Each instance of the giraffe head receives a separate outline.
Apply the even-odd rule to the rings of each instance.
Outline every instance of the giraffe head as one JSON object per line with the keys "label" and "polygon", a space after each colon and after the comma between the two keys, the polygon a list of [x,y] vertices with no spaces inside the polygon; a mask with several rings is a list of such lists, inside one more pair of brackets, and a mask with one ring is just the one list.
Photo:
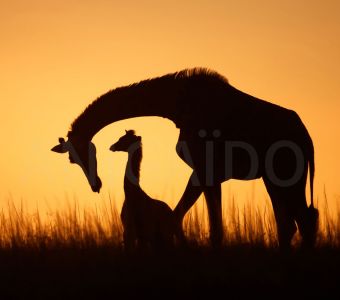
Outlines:
{"label": "giraffe head", "polygon": [[90,185],[93,192],[99,192],[101,188],[102,184],[100,178],[98,177],[97,170],[96,149],[94,144],[90,141],[85,140],[73,135],[69,134],[68,140],[66,142],[63,138],[59,138],[59,144],[54,147],[50,150],[59,153],[68,153],[70,162],[79,165],[82,169]]}
{"label": "giraffe head", "polygon": [[117,151],[131,152],[135,150],[136,148],[140,147],[141,143],[141,137],[136,135],[134,130],[126,130],[126,134],[119,139],[115,144],[111,145],[110,150],[114,152]]}

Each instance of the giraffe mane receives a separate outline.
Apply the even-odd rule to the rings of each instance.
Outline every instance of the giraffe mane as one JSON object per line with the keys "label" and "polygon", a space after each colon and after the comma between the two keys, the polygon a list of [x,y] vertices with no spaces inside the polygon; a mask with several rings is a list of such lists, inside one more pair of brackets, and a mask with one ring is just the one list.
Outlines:
{"label": "giraffe mane", "polygon": [[107,107],[109,110],[111,103],[111,98],[112,94],[117,93],[124,93],[133,88],[146,86],[152,82],[157,83],[162,86],[165,81],[171,80],[176,81],[180,81],[195,77],[209,80],[208,79],[220,82],[223,84],[229,84],[227,79],[222,75],[215,71],[207,68],[198,67],[194,68],[190,68],[179,71],[161,76],[147,79],[128,85],[115,88],[100,96],[87,106],[79,116],[72,122],[70,132],[80,132],[80,130],[85,123],[90,123],[88,116],[92,114],[90,113],[99,106]]}

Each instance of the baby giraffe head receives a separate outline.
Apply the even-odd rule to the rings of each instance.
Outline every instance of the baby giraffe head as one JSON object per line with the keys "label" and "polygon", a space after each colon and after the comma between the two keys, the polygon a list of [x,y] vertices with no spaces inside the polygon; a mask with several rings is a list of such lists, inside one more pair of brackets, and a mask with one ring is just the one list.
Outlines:
{"label": "baby giraffe head", "polygon": [[114,152],[117,151],[132,152],[141,146],[141,137],[136,135],[134,130],[126,130],[126,134],[119,139],[115,144],[111,145],[110,150]]}

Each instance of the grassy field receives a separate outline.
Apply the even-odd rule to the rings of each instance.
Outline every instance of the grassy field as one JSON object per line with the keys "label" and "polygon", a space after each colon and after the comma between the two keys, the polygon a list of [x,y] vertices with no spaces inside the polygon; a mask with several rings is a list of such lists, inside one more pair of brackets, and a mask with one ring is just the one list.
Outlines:
{"label": "grassy field", "polygon": [[259,209],[249,205],[239,208],[232,202],[225,215],[225,232],[223,248],[217,251],[208,247],[206,214],[196,208],[188,213],[184,226],[189,243],[187,248],[178,247],[170,252],[158,254],[148,252],[129,254],[124,253],[122,245],[122,229],[118,212],[110,200],[110,205],[94,210],[80,210],[76,203],[65,210],[52,212],[43,216],[38,212],[30,213],[10,202],[0,215],[0,299],[100,299],[117,299],[131,297],[184,298],[188,299],[211,295],[220,292],[223,298],[245,297],[249,294],[253,297],[296,299],[302,296],[320,296],[332,299],[340,292],[340,212],[331,216],[326,205],[322,210],[320,229],[316,250],[309,253],[298,251],[299,240],[298,235],[294,241],[295,250],[290,254],[283,255],[278,252],[274,221],[271,208]]}

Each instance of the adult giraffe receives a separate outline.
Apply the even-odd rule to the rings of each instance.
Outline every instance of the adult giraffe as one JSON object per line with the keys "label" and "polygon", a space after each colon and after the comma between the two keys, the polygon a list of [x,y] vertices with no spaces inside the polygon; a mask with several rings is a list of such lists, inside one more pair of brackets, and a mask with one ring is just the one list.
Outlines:
{"label": "adult giraffe", "polygon": [[[221,75],[213,71],[200,68],[193,68],[142,81],[128,86],[116,88],[101,96],[92,103],[75,119],[68,134],[68,141],[59,138],[60,144],[54,147],[53,151],[62,153],[69,152],[70,162],[80,164],[94,192],[100,192],[101,182],[97,172],[95,148],[91,141],[95,134],[107,125],[120,120],[143,116],[160,116],[173,121],[180,132],[176,150],[178,154],[193,170],[183,195],[174,211],[179,227],[185,215],[203,191],[207,203],[210,227],[210,239],[213,245],[217,246],[221,245],[223,234],[221,200],[221,183],[231,178],[245,180],[253,179],[262,177],[271,199],[276,220],[279,244],[281,248],[289,248],[297,225],[305,245],[312,247],[316,237],[318,212],[313,205],[314,150],[312,141],[303,123],[295,112],[251,96],[235,88]],[[310,172],[311,204],[308,208],[305,193],[308,165]]]}

